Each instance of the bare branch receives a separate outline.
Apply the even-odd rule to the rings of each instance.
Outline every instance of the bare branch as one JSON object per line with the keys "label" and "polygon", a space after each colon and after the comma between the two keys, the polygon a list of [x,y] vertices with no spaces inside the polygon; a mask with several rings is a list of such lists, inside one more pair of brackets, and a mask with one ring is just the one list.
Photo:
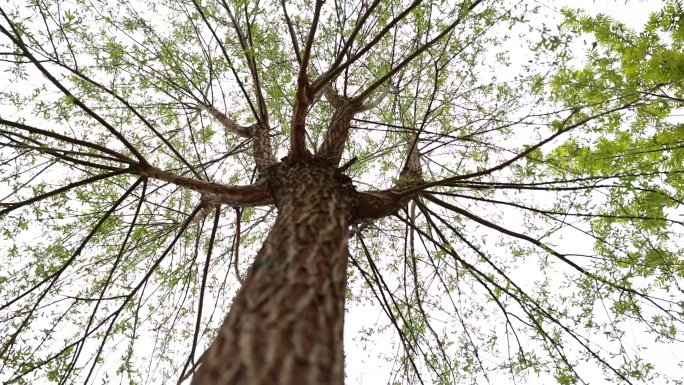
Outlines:
{"label": "bare branch", "polygon": [[239,26],[236,18],[225,0],[220,1],[229,17],[236,33],[251,75],[253,84],[254,92],[257,102],[260,117],[259,122],[268,126],[268,113],[264,97],[262,92],[258,70],[254,54],[254,48],[252,42],[250,26],[246,8],[248,3],[245,3],[245,12],[248,37],[244,37],[246,36]]}
{"label": "bare branch", "polygon": [[332,64],[329,71],[339,66],[342,61],[353,43],[356,37],[365,23],[367,19],[380,2],[381,1],[377,0],[371,4],[366,12],[358,19],[354,29],[348,38]]}
{"label": "bare branch", "polygon": [[232,132],[241,137],[251,138],[255,161],[259,171],[263,171],[267,168],[277,163],[277,161],[274,155],[270,141],[268,126],[260,123],[256,123],[248,127],[240,126],[221,112],[212,106],[208,105],[200,105],[201,108],[209,113],[227,129]]}
{"label": "bare branch", "polygon": [[423,1],[421,0],[415,0],[403,11],[398,15],[379,32],[374,39],[361,49],[354,55],[341,65],[333,65],[329,70],[322,74],[313,82],[311,87],[313,93],[317,93],[326,83],[328,83],[362,56],[380,41],[396,24],[404,18],[416,7]]}
{"label": "bare branch", "polygon": [[300,52],[296,34],[292,23],[287,12],[286,8],[286,4],[284,0],[281,0],[281,3],[286,22],[293,46],[298,63],[301,65],[302,59]]}
{"label": "bare branch", "polygon": [[297,83],[297,87],[294,110],[292,115],[290,145],[290,155],[292,159],[297,159],[306,157],[310,154],[306,148],[306,142],[305,123],[308,107],[314,93],[311,90],[308,79],[307,71],[315,34],[318,24],[323,0],[317,0],[316,3],[311,27],[301,61]]}
{"label": "bare branch", "polygon": [[234,250],[234,255],[235,257],[233,263],[234,271],[236,278],[241,285],[245,282],[240,275],[239,268],[239,253],[240,243],[241,231],[240,227],[242,218],[242,209],[236,207],[236,224]]}
{"label": "bare branch", "polygon": [[198,107],[201,110],[205,111],[211,115],[215,119],[225,128],[231,132],[241,137],[250,138],[249,128],[240,125],[235,122],[217,109],[211,105],[199,104]]}
{"label": "bare branch", "polygon": [[360,108],[358,112],[364,112],[370,110],[379,106],[386,97],[390,92],[397,92],[397,88],[390,84],[383,91],[376,99],[369,103],[364,103],[362,107]]}
{"label": "bare branch", "polygon": [[4,26],[0,25],[0,31],[8,37],[23,53],[45,77],[76,105],[101,124],[113,135],[140,161],[146,160],[141,153],[117,130],[105,120],[84,104],[81,100],[77,98],[48,71],[32,54],[21,38],[21,32],[17,30],[16,25],[9,18],[5,12],[1,7],[0,12],[13,30],[14,35],[7,30]]}
{"label": "bare branch", "polygon": [[226,204],[235,207],[255,206],[269,204],[273,201],[268,193],[266,184],[262,181],[252,185],[235,186],[203,181],[177,175],[170,172],[164,171],[147,164],[130,167],[133,173],[167,182],[196,191],[204,195],[209,194],[214,194],[216,198],[215,202],[221,204]]}
{"label": "bare branch", "polygon": [[418,138],[419,133],[415,133],[407,143],[407,159],[405,164],[400,174],[400,178],[405,178],[409,180],[414,183],[417,182],[422,181],[422,176],[421,155],[419,149],[417,148]]}
{"label": "bare branch", "polygon": [[463,10],[457,19],[436,36],[416,50],[388,72],[380,78],[359,95],[366,97],[378,87],[411,62],[417,57],[453,31],[463,20],[463,16],[472,10],[483,1],[481,0],[476,0],[469,4],[468,8]]}
{"label": "bare branch", "polygon": [[43,194],[37,195],[29,199],[20,202],[4,203],[0,203],[0,207],[7,207],[4,209],[0,210],[0,215],[3,215],[25,206],[59,194],[70,190],[74,188],[82,186],[119,175],[123,175],[132,171],[128,168],[100,174],[85,179],[74,182],[62,187]]}

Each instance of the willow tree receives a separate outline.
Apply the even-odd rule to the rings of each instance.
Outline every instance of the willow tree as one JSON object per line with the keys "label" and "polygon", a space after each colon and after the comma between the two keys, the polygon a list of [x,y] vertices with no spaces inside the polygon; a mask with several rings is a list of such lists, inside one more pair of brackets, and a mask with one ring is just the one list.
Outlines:
{"label": "willow tree", "polygon": [[[668,2],[637,31],[609,17],[535,2],[481,1],[246,1],[214,0],[125,2],[30,0],[2,5],[1,199],[0,348],[2,383],[66,383],[323,384],[353,383],[358,366],[345,366],[343,335],[345,312],[360,304],[381,308],[387,318],[370,320],[357,336],[369,344],[383,336],[380,359],[389,361],[386,379],[393,384],[442,384],[554,380],[561,384],[683,381],[662,359],[643,355],[643,348],[682,344],[684,258],[676,240],[682,233],[673,211],[684,200],[684,128],[671,118],[684,99],[684,24],[681,2]],[[348,364],[359,351],[347,346]]]}

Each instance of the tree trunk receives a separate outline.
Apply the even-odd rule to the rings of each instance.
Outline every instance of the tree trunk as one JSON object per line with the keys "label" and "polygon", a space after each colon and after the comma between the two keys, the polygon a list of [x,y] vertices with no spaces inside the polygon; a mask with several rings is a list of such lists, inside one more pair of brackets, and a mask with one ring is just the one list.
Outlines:
{"label": "tree trunk", "polygon": [[207,352],[192,381],[192,385],[342,385],[344,381],[343,326],[348,250],[347,241],[350,221],[356,205],[356,194],[349,178],[341,174],[327,162],[315,158],[304,161],[280,163],[266,171],[269,189],[278,209],[278,213],[275,223],[244,281],[216,338]]}

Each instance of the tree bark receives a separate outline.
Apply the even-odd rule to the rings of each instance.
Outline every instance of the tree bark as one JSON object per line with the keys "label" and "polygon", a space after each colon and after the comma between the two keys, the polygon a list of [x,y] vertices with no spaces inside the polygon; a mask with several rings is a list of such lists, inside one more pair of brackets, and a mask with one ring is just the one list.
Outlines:
{"label": "tree bark", "polygon": [[347,242],[349,225],[356,208],[357,195],[350,179],[337,171],[329,162],[314,158],[305,160],[284,161],[266,170],[269,190],[278,209],[275,223],[244,281],[216,338],[207,352],[192,381],[192,385],[344,385],[343,327],[348,249]]}

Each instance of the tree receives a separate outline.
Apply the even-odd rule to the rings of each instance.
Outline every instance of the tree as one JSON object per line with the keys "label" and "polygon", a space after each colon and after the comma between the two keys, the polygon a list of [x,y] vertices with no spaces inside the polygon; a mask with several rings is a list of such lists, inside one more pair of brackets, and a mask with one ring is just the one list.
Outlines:
{"label": "tree", "polygon": [[[390,383],[455,384],[554,378],[559,384],[595,383],[597,368],[610,383],[682,383],[681,375],[666,373],[644,356],[642,338],[659,347],[682,343],[684,258],[677,243],[683,223],[672,214],[684,198],[684,128],[672,118],[684,101],[684,11],[680,1],[666,1],[638,32],[607,16],[527,2],[466,0],[459,2],[320,1],[280,2],[187,1],[109,2],[31,0],[1,6],[3,85],[0,125],[3,196],[0,206],[3,239],[0,276],[1,380],[10,383],[170,382],[191,380],[193,384],[343,384],[345,376],[343,342],[345,308],[372,300],[388,318],[361,336],[368,339],[392,329],[398,353],[391,353]],[[574,57],[584,41],[586,57]],[[582,240],[563,245],[562,236]]]}

